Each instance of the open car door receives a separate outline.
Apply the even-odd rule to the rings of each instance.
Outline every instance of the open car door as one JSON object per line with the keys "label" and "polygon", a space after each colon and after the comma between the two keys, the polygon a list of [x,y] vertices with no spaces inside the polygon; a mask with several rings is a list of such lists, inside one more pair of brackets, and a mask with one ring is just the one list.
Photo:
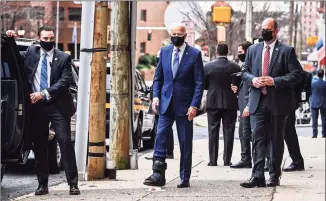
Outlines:
{"label": "open car door", "polygon": [[27,119],[26,110],[27,105],[25,100],[28,95],[27,89],[23,81],[24,77],[23,76],[22,62],[20,54],[15,42],[14,39],[2,34],[1,37],[1,109],[1,163],[5,164],[9,162],[24,162],[27,158],[28,154],[23,147],[26,140]]}

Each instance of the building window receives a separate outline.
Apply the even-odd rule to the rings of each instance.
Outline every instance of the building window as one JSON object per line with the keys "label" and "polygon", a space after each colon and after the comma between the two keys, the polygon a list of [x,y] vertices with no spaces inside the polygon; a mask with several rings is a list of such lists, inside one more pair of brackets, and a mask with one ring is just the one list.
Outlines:
{"label": "building window", "polygon": [[145,53],[146,51],[146,42],[141,42],[140,45],[140,53]]}
{"label": "building window", "polygon": [[68,17],[69,15],[68,19],[71,21],[81,21],[81,10],[82,12],[81,8],[68,8]]}
{"label": "building window", "polygon": [[147,10],[141,10],[140,20],[143,21],[147,22],[146,21],[147,15]]}
{"label": "building window", "polygon": [[[65,8],[61,7],[59,9],[59,19],[60,21],[64,21],[64,9]],[[52,9],[52,13],[53,19],[56,19],[57,15],[57,8],[56,7]]]}
{"label": "building window", "polygon": [[44,14],[45,10],[44,7],[32,7],[31,10],[30,14],[30,18],[35,19],[42,19],[44,18]]}

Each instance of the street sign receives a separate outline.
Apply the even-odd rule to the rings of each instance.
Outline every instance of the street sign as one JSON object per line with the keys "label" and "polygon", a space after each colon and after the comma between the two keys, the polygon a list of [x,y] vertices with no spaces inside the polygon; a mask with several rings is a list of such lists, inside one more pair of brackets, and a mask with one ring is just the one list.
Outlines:
{"label": "street sign", "polygon": [[195,26],[194,22],[190,21],[183,21],[182,23],[186,26],[187,34],[186,43],[187,41],[188,45],[193,46],[195,45]]}

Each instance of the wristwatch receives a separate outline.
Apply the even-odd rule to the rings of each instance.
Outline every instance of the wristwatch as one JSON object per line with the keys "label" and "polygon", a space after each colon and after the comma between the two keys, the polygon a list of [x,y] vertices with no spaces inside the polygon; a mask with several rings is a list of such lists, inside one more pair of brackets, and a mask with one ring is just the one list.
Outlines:
{"label": "wristwatch", "polygon": [[46,94],[44,90],[40,92],[42,97],[45,98]]}

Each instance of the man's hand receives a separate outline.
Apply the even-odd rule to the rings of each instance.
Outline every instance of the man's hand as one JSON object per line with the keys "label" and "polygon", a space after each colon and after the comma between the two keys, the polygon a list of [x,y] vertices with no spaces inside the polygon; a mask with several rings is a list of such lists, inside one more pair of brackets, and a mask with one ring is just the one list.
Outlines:
{"label": "man's hand", "polygon": [[246,106],[242,114],[242,117],[247,117],[251,114],[249,114],[249,110],[248,106]]}
{"label": "man's hand", "polygon": [[231,88],[234,93],[237,93],[238,89],[239,88],[235,85],[231,84]]}
{"label": "man's hand", "polygon": [[5,32],[7,33],[5,34],[9,37],[12,37],[16,38],[18,36],[16,32],[13,30],[9,30]]}
{"label": "man's hand", "polygon": [[191,121],[196,117],[197,109],[194,107],[190,106],[186,115],[188,115],[188,120]]}
{"label": "man's hand", "polygon": [[159,98],[155,97],[154,99],[153,97],[152,105],[152,109],[155,114],[159,113],[158,112],[157,107],[158,109],[159,103]]}
{"label": "man's hand", "polygon": [[40,92],[37,92],[30,94],[30,98],[32,103],[33,104],[37,102],[42,99],[43,99],[43,97]]}
{"label": "man's hand", "polygon": [[263,82],[262,83],[261,78],[256,77],[252,79],[252,83],[255,88],[260,88],[265,86]]}
{"label": "man's hand", "polygon": [[273,86],[274,84],[274,79],[272,77],[268,76],[264,76],[260,78],[261,82],[266,86]]}

